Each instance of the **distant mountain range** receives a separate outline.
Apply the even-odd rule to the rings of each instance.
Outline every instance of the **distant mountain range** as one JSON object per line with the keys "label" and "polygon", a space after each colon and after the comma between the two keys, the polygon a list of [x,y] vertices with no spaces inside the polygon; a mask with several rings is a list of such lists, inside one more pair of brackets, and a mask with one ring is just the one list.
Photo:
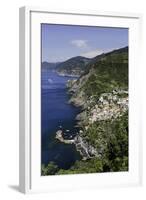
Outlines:
{"label": "distant mountain range", "polygon": [[[82,108],[82,111],[75,117],[78,121],[78,125],[81,129],[78,135],[77,139],[76,148],[80,147],[80,152],[87,152],[88,156],[83,153],[84,159],[75,163],[70,169],[66,170],[60,170],[57,174],[88,173],[107,172],[128,171],[128,46],[96,57],[91,60],[86,67],[86,71],[77,79],[68,81],[67,85],[68,87],[68,91],[70,94],[70,98],[69,102],[73,104]],[[91,149],[94,150],[91,154]]]}
{"label": "distant mountain range", "polygon": [[[126,52],[128,51],[128,47],[124,47],[117,50],[111,51],[111,52],[99,55],[96,56],[92,58],[88,58],[80,56],[78,56],[74,57],[62,62],[58,62],[54,63],[50,62],[42,62],[42,70],[54,70],[60,74],[61,75],[66,76],[64,75],[81,76],[83,74],[88,72],[91,66],[95,65],[97,62],[103,59],[107,56],[111,54],[111,53],[114,54]],[[117,62],[119,62],[118,60]]]}
{"label": "distant mountain range", "polygon": [[83,74],[86,68],[86,67],[91,60],[91,59],[80,56],[76,56],[78,57],[74,57],[70,59],[68,59],[68,60],[57,65],[56,69],[59,74],[64,75],[68,74],[71,75],[79,75]]}
{"label": "distant mountain range", "polygon": [[[91,59],[80,57],[75,57],[56,65],[55,69],[60,73],[65,74],[67,73],[77,75],[81,75],[76,79],[68,80],[67,85],[67,91],[69,95],[69,102],[81,108],[81,112],[76,116],[77,124],[80,130],[73,141],[77,150],[79,151],[83,159],[76,162],[68,169],[59,169],[55,174],[76,174],[87,173],[110,172],[128,171],[129,166],[128,147],[129,138],[128,133],[128,82],[128,47],[124,47],[95,57]],[[50,167],[44,170],[46,172]]]}
{"label": "distant mountain range", "polygon": [[41,66],[43,71],[44,70],[51,70],[56,68],[56,67],[59,63],[60,62],[54,63],[48,62],[44,61],[45,62],[42,62]]}
{"label": "distant mountain range", "polygon": [[59,74],[64,76],[67,75],[75,75],[80,76],[86,69],[87,64],[92,60],[92,59],[80,56],[76,56],[76,57],[71,58],[63,62],[52,63],[46,62],[42,62],[42,70],[54,70],[58,72]]}
{"label": "distant mountain range", "polygon": [[69,86],[70,90],[75,95],[72,95],[72,101],[76,104],[80,104],[80,102],[84,105],[87,99],[91,96],[98,96],[103,93],[111,92],[116,89],[121,90],[128,90],[128,47],[126,47],[104,54],[103,54],[92,59],[88,65],[86,67],[86,71],[79,77],[77,81],[73,82],[71,80],[68,86]]}

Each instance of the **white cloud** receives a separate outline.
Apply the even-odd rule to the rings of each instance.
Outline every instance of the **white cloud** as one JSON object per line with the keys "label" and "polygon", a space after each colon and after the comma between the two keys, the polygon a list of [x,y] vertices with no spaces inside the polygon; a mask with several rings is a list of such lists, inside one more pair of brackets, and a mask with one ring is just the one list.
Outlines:
{"label": "white cloud", "polygon": [[83,53],[80,55],[88,58],[92,58],[98,55],[109,52],[115,49],[116,48],[111,48],[113,49],[104,49],[106,50],[99,49],[95,49],[95,50]]}
{"label": "white cloud", "polygon": [[73,40],[72,39],[71,44],[79,48],[83,48],[87,47],[87,40]]}
{"label": "white cloud", "polygon": [[104,53],[104,51],[100,49],[97,49],[92,51],[86,52],[80,55],[82,56],[90,58],[92,58],[103,53]]}

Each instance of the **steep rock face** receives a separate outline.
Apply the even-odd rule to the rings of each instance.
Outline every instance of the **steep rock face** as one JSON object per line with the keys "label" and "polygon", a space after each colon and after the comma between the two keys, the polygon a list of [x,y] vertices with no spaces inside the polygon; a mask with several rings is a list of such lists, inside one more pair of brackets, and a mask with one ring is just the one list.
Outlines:
{"label": "steep rock face", "polygon": [[[127,132],[128,126],[128,92],[123,90],[115,91],[115,90],[110,93],[104,93],[99,96],[97,103],[90,107],[89,106],[80,113],[77,117],[78,121],[78,125],[80,129],[79,133],[71,140],[64,140],[61,134],[59,141],[69,144],[75,144],[77,151],[79,151],[82,157],[82,160],[85,161],[93,159],[93,158],[99,161],[105,161],[109,164],[113,162],[112,159],[117,159],[121,162],[124,167],[119,169],[123,170],[127,170],[128,164],[127,165],[128,147],[128,130]],[[116,170],[115,166],[109,170]],[[116,158],[110,158],[111,156]],[[88,106],[90,104],[88,101]]]}
{"label": "steep rock face", "polygon": [[[71,95],[70,102],[77,106],[81,106],[82,110],[80,114],[75,118],[78,120],[78,125],[80,128],[80,132],[78,136],[80,142],[79,143],[80,151],[84,159],[90,159],[90,151],[93,147],[92,156],[102,163],[103,171],[124,171],[128,169],[128,47],[126,47],[103,55],[99,58],[88,64],[88,69],[81,75],[79,79],[73,81],[69,81],[67,85],[68,86],[68,90]],[[78,142],[75,144],[78,146]]]}
{"label": "steep rock face", "polygon": [[[105,153],[107,146],[108,141],[106,140],[109,138],[103,136],[101,129],[104,129],[103,131],[105,132],[108,131],[110,135],[110,131],[112,131],[112,128],[109,127],[116,122],[117,118],[119,120],[125,115],[127,115],[128,109],[128,93],[129,92],[120,90],[121,91],[114,91],[111,93],[105,93],[101,94],[97,101],[97,103],[92,106],[88,106],[86,110],[85,108],[76,118],[78,119],[78,126],[82,128],[81,129],[78,137],[81,138],[83,145],[79,148],[83,147],[87,147],[85,148],[84,148],[88,154],[83,153],[84,158],[88,159],[91,157],[87,155],[93,154],[92,155],[92,157],[98,157],[98,158]],[[109,122],[109,126],[107,130],[105,131],[105,126],[106,122],[108,124]],[[91,153],[91,149],[95,150]],[[94,137],[92,137],[93,132],[94,133]],[[90,105],[89,101],[87,105]],[[91,140],[95,140],[92,143]]]}
{"label": "steep rock face", "polygon": [[[92,63],[87,67],[90,69],[83,74],[81,76],[78,80],[72,82],[70,81],[68,85],[69,89],[69,91],[72,95],[70,102],[74,103],[76,105],[86,105],[87,100],[89,100],[91,96],[96,99],[101,95],[99,94],[111,92],[114,90],[128,90],[128,47],[126,47],[121,49],[113,51],[113,52],[105,54],[100,58],[102,59],[97,59],[97,62]],[[82,99],[82,104],[81,102]]]}
{"label": "steep rock face", "polygon": [[87,173],[107,172],[120,171],[128,171],[128,47],[126,47],[121,49],[113,51],[109,53],[98,56],[88,63],[87,67],[83,74],[76,80],[70,81],[67,83],[68,91],[71,97],[69,101],[77,106],[81,106],[81,113],[76,116],[76,118],[78,121],[77,125],[80,130],[76,137],[73,139],[77,149],[83,157],[83,160],[77,161],[70,169],[66,170],[59,170],[58,174]]}
{"label": "steep rock face", "polygon": [[[90,151],[93,147],[94,150],[91,156],[99,157],[104,155],[107,150],[109,141],[108,142],[108,137],[105,137],[106,132],[111,132],[111,136],[112,135],[114,125],[122,122],[124,115],[126,118],[128,111],[128,47],[127,47],[99,56],[95,57],[88,65],[88,69],[81,75],[79,79],[70,81],[67,84],[68,90],[71,95],[70,102],[77,106],[82,106],[82,112],[77,115],[78,125],[81,129],[76,141],[76,146],[79,147],[81,153],[84,159],[89,159]],[[104,134],[101,133],[101,129],[102,131]],[[108,125],[106,128],[106,123]],[[127,134],[127,132],[124,133]]]}

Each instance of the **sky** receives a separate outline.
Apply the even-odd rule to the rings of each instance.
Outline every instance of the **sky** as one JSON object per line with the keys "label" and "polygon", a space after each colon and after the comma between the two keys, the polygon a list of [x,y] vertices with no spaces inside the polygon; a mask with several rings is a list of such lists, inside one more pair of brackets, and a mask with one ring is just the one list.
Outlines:
{"label": "sky", "polygon": [[128,46],[128,29],[124,28],[118,28],[98,27],[84,26],[64,25],[46,24],[42,24],[41,27],[41,34],[42,56],[42,61],[53,62],[61,62],[66,60],[72,57],[78,56],[82,56],[90,58],[94,57],[103,53],[104,53],[123,47]]}

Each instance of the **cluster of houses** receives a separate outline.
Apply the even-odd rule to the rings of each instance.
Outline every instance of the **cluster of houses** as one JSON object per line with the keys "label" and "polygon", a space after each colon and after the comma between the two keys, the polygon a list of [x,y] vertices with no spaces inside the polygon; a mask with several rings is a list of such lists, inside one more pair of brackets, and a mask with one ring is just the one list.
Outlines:
{"label": "cluster of houses", "polygon": [[126,91],[121,91],[117,92],[113,91],[112,93],[103,93],[98,100],[97,104],[91,109],[89,116],[89,123],[92,123],[96,121],[106,120],[110,119],[114,119],[120,116],[125,112],[128,110],[128,92]]}

